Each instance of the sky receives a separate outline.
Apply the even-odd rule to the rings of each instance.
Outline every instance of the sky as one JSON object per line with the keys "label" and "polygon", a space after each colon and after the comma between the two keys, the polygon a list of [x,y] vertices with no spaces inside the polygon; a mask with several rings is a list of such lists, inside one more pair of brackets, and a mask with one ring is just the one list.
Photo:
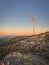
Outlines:
{"label": "sky", "polygon": [[32,16],[36,16],[37,20],[36,18],[36,34],[39,33],[49,31],[49,0],[0,0],[0,36],[11,35],[29,35],[33,34],[33,22],[31,18],[29,17]]}

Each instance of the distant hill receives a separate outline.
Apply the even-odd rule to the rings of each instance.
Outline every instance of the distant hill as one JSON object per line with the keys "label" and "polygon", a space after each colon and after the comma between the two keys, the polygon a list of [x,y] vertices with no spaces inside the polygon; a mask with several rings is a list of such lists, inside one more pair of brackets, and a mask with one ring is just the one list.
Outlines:
{"label": "distant hill", "polygon": [[0,38],[14,38],[16,36],[0,36]]}
{"label": "distant hill", "polygon": [[0,45],[1,45],[7,42],[8,40],[9,42],[9,38],[0,38]]}
{"label": "distant hill", "polygon": [[16,37],[14,36],[1,36],[0,39],[0,45],[5,43],[11,39]]}

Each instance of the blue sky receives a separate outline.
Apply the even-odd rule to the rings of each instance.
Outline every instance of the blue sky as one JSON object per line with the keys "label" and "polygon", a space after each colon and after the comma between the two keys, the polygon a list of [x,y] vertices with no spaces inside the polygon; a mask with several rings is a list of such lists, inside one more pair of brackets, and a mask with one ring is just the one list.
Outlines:
{"label": "blue sky", "polygon": [[[16,32],[20,33],[19,32],[23,33],[24,32],[30,32],[31,34],[33,26],[32,25],[32,21],[29,17],[28,15],[36,16],[37,18],[37,31],[41,32],[48,31],[49,29],[49,0],[0,0],[0,30],[2,33],[2,35],[4,31],[6,36],[6,34],[9,30],[9,34],[11,30],[15,31],[12,33],[14,34],[16,30]],[[1,35],[1,34],[0,33],[0,35]]]}

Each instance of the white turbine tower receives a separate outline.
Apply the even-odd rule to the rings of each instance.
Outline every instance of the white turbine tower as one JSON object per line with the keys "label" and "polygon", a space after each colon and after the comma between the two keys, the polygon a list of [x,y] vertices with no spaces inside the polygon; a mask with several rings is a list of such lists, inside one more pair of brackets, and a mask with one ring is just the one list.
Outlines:
{"label": "white turbine tower", "polygon": [[33,24],[33,35],[37,34],[36,33],[36,16],[30,16],[31,20],[32,18]]}

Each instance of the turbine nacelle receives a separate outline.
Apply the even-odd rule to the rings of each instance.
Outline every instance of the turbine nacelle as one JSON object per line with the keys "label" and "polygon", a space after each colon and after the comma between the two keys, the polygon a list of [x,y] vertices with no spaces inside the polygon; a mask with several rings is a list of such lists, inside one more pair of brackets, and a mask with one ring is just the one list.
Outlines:
{"label": "turbine nacelle", "polygon": [[34,21],[36,21],[37,17],[36,19],[36,16],[30,16],[30,18]]}

